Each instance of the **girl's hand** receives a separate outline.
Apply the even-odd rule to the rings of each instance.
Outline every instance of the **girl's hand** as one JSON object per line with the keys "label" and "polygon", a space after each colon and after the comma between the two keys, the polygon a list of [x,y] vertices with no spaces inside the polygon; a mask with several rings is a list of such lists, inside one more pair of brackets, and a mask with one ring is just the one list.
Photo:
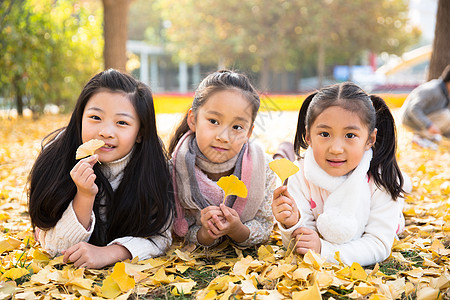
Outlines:
{"label": "girl's hand", "polygon": [[210,222],[213,218],[215,216],[221,220],[223,220],[224,219],[223,214],[219,207],[215,206],[209,206],[201,210],[201,221],[200,219],[202,226],[206,228],[204,229],[210,230],[213,226],[215,228],[214,223]]}
{"label": "girl's hand", "polygon": [[216,236],[213,232],[217,232],[218,230],[214,223],[212,222],[214,215],[218,219],[222,221],[224,220],[223,214],[219,207],[215,206],[209,206],[201,210],[201,219],[200,219],[202,226],[197,234],[197,241],[203,245],[210,245],[220,236]]}
{"label": "girl's hand", "polygon": [[132,258],[131,253],[123,246],[115,244],[109,246],[99,247],[85,242],[81,242],[67,249],[62,251],[63,256],[63,262],[66,263],[73,262],[75,267],[84,268],[91,268],[96,269],[101,268],[105,266],[110,265],[116,262]]}
{"label": "girl's hand", "polygon": [[98,193],[98,188],[95,182],[96,176],[94,172],[93,167],[97,161],[99,155],[93,155],[79,161],[70,172],[72,178],[77,187],[77,192],[73,201],[73,208],[78,220],[87,231],[90,226],[91,216],[96,194]]}
{"label": "girl's hand", "polygon": [[321,243],[320,238],[317,232],[311,229],[304,227],[300,227],[293,232],[292,236],[296,241],[295,249],[296,253],[301,254],[305,254],[308,252],[309,248],[319,254],[321,253]]}
{"label": "girl's hand", "polygon": [[243,224],[238,213],[232,208],[228,207],[224,204],[220,204],[220,208],[223,214],[224,219],[220,220],[217,216],[213,216],[214,227],[218,229],[216,232],[212,231],[216,236],[220,236],[227,235],[236,242],[244,242],[248,237],[250,233],[248,227]]}
{"label": "girl's hand", "polygon": [[92,155],[79,161],[70,172],[71,177],[77,187],[77,192],[86,196],[91,196],[95,197],[98,192],[98,188],[95,182],[96,176],[94,172],[93,167],[98,161],[98,155]]}
{"label": "girl's hand", "polygon": [[286,186],[282,186],[275,189],[273,196],[272,209],[275,219],[283,225],[287,229],[297,224],[300,218],[300,214],[295,202],[295,201],[289,193]]}

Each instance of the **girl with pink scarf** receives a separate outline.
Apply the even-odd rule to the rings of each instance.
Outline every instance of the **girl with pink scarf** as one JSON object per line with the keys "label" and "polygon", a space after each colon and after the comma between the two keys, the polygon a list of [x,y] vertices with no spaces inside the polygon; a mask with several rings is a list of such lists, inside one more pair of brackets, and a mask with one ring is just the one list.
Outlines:
{"label": "girl with pink scarf", "polygon": [[[253,129],[253,125],[260,103],[259,96],[245,75],[226,70],[222,70],[208,75],[200,84],[196,91],[192,106],[176,131],[169,148],[172,158],[172,176],[174,187],[176,206],[176,219],[174,223],[174,231],[179,237],[184,237],[190,242],[206,246],[213,246],[226,238],[243,247],[259,244],[268,240],[273,226],[273,215],[271,209],[271,203],[275,177],[268,165],[271,159],[257,142],[249,140]],[[220,178],[233,174],[246,184],[249,195],[245,198],[230,196],[224,201],[224,192],[216,183]]]}

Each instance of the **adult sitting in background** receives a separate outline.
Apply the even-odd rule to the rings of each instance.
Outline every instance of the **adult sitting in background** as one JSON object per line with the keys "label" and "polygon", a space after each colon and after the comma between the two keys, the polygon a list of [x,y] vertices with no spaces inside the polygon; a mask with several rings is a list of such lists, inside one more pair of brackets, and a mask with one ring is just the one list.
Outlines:
{"label": "adult sitting in background", "polygon": [[450,112],[449,108],[450,74],[450,64],[444,70],[440,78],[432,80],[421,85],[414,89],[407,97],[402,107],[402,123],[408,128],[415,132],[416,135],[413,140],[424,146],[434,145],[431,141],[439,142],[443,136],[450,139]]}

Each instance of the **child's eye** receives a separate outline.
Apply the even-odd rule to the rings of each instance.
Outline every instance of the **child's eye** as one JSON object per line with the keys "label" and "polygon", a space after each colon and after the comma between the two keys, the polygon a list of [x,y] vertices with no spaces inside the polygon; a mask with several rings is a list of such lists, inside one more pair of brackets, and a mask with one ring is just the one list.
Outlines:
{"label": "child's eye", "polygon": [[127,122],[123,121],[118,121],[117,124],[122,125],[129,125]]}
{"label": "child's eye", "polygon": [[346,136],[346,138],[352,138],[356,137],[356,135],[352,133],[347,133]]}
{"label": "child's eye", "polygon": [[327,132],[322,132],[318,134],[322,137],[329,137],[329,133]]}
{"label": "child's eye", "polygon": [[240,130],[244,128],[243,127],[239,125],[234,125],[232,128],[236,130]]}
{"label": "child's eye", "polygon": [[218,121],[214,119],[209,119],[209,121],[211,124],[218,125]]}
{"label": "child's eye", "polygon": [[101,120],[101,118],[100,117],[96,115],[93,115],[91,116],[88,117],[95,120]]}

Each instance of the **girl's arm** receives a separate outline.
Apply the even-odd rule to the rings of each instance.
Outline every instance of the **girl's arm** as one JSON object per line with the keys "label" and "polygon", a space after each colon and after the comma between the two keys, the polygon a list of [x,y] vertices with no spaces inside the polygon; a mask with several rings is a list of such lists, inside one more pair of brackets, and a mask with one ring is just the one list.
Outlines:
{"label": "girl's arm", "polygon": [[98,155],[93,155],[79,161],[69,173],[77,188],[77,192],[73,201],[73,208],[80,223],[87,229],[90,227],[91,216],[96,195],[98,192],[98,188],[95,182],[96,176],[92,167],[98,162]]}
{"label": "girl's arm", "polygon": [[49,230],[39,230],[37,237],[42,247],[48,251],[52,255],[56,255],[62,251],[69,248],[78,243],[88,241],[92,233],[94,227],[95,217],[93,211],[93,205],[95,197],[98,192],[98,188],[95,182],[96,176],[92,167],[97,163],[98,155],[93,155],[79,161],[71,170],[70,175],[77,188],[77,192],[73,200],[63,214],[61,218],[54,227]]}
{"label": "girl's arm", "polygon": [[85,242],[81,242],[67,249],[62,251],[64,263],[73,263],[75,267],[84,268],[93,268],[97,269],[106,266],[111,265],[119,261],[122,261],[131,258],[131,254],[124,246],[116,244],[105,246],[96,246]]}
{"label": "girl's arm", "polygon": [[321,239],[321,255],[331,262],[337,262],[334,258],[336,251],[339,251],[340,259],[346,264],[350,265],[354,262],[359,263],[362,267],[380,262],[387,258],[390,254],[392,245],[402,216],[402,201],[393,201],[389,194],[377,188],[371,197],[371,207],[369,219],[362,237],[344,244],[334,244]]}
{"label": "girl's arm", "polygon": [[163,255],[171,245],[172,240],[171,231],[171,226],[167,230],[160,235],[156,235],[148,238],[134,237],[130,236],[118,238],[113,241],[106,246],[100,247],[84,242],[78,243],[67,249],[62,251],[64,255],[63,262],[67,263],[72,262],[76,267],[95,268],[101,268],[105,266],[111,265],[117,262],[138,257],[141,260]]}
{"label": "girl's arm", "polygon": [[293,232],[297,229],[303,226],[313,230],[317,232],[315,221],[311,208],[311,204],[308,200],[310,197],[308,192],[308,188],[303,176],[302,170],[302,166],[299,164],[300,171],[289,178],[287,186],[289,193],[295,201],[295,202],[300,214],[300,219],[296,224],[289,228],[285,228],[281,223],[277,222],[281,235],[283,244],[286,249],[293,245],[291,240]]}
{"label": "girl's arm", "polygon": [[108,246],[113,245],[120,245],[124,247],[128,250],[131,255],[131,258],[139,257],[139,260],[143,260],[163,255],[168,250],[172,243],[172,239],[171,227],[160,235],[156,235],[148,238],[132,237],[130,236],[118,238],[109,243]]}
{"label": "girl's arm", "polygon": [[53,228],[46,230],[36,229],[36,236],[42,247],[53,256],[58,255],[63,250],[67,249],[80,242],[87,242],[92,234],[95,223],[95,216],[93,212],[91,212],[90,221],[90,228],[87,229],[80,223],[74,210],[72,201],[64,212],[61,218]]}

